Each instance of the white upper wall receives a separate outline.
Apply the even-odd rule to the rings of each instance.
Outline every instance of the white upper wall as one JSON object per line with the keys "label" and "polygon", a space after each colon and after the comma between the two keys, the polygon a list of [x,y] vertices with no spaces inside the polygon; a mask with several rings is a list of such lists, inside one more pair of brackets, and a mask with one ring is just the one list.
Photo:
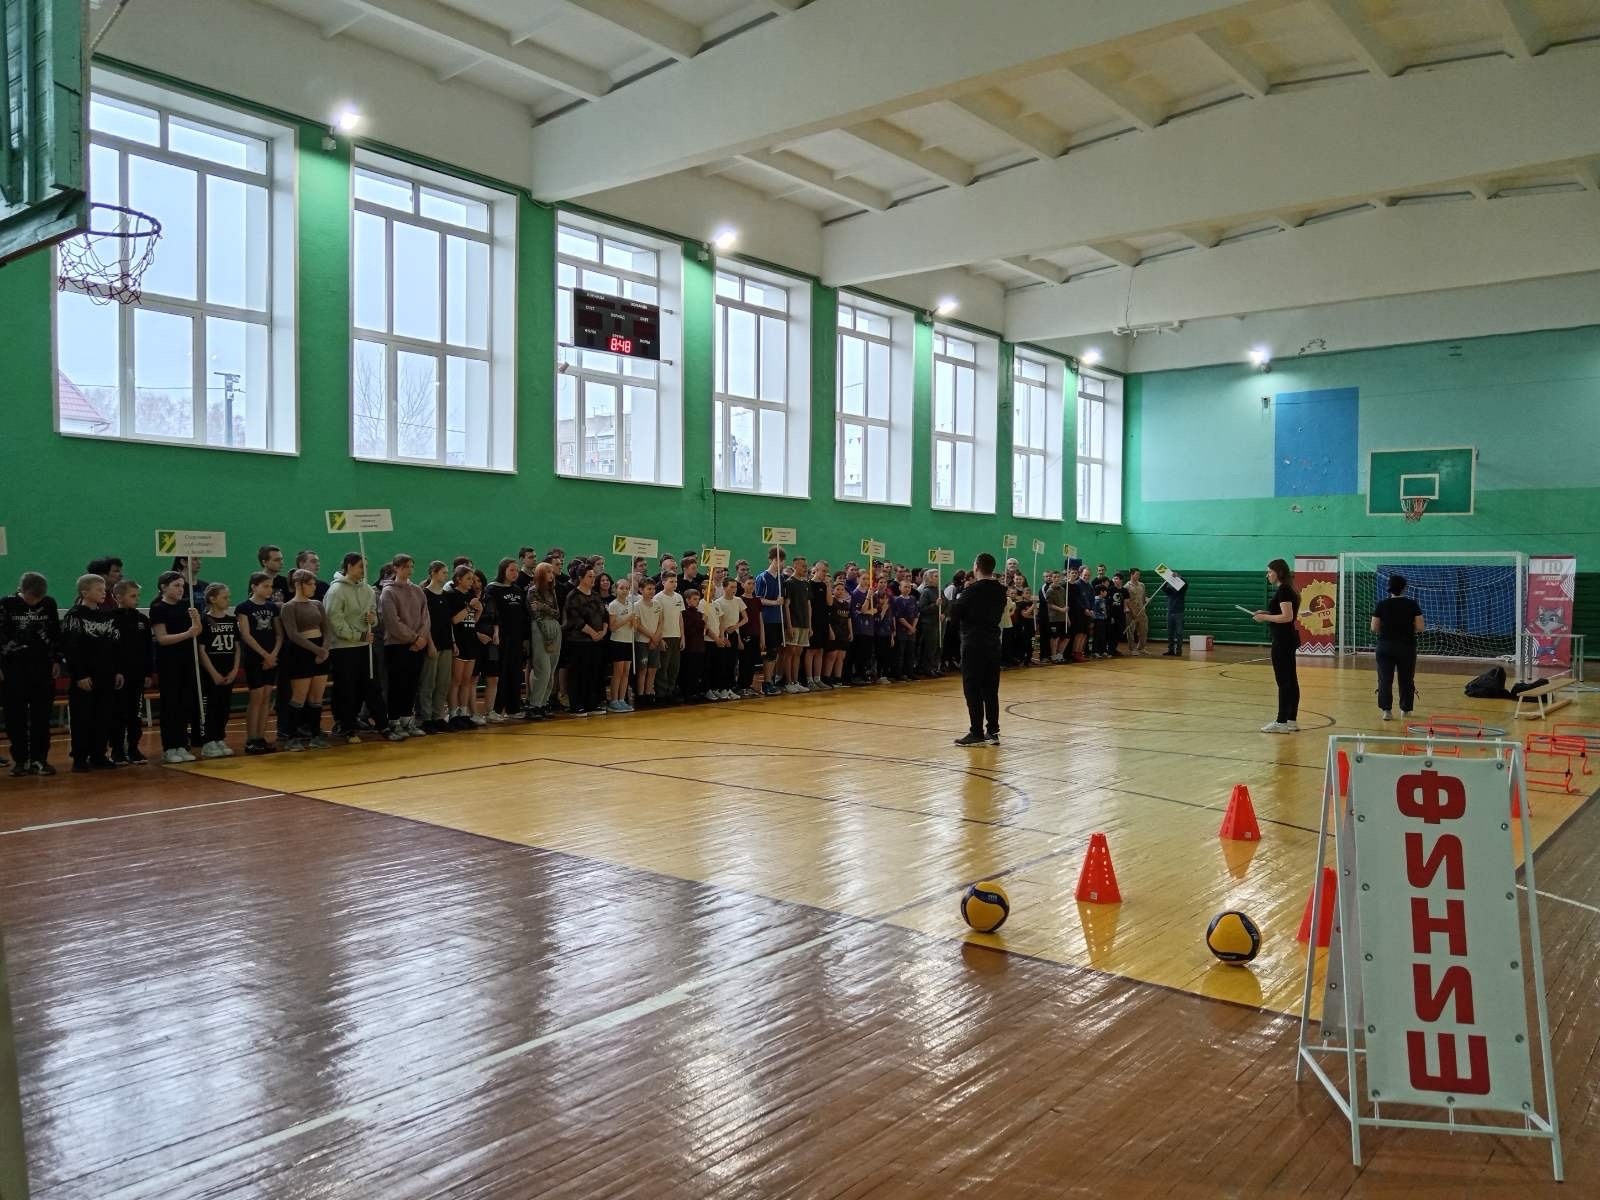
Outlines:
{"label": "white upper wall", "polygon": [[311,120],[329,120],[346,103],[354,106],[365,116],[361,136],[524,187],[531,171],[530,117],[527,109],[511,100],[461,82],[441,83],[431,70],[358,41],[325,38],[312,26],[265,6],[238,0],[138,0],[121,15],[99,47],[99,53]]}
{"label": "white upper wall", "polygon": [[[1143,335],[1130,341],[1125,370],[1144,373],[1246,360],[1250,348],[1264,347],[1277,359],[1291,359],[1302,352],[1311,354],[1600,324],[1600,272],[1420,294],[1189,322],[1176,332]],[[1071,354],[1089,338],[1045,342],[1050,347]]]}

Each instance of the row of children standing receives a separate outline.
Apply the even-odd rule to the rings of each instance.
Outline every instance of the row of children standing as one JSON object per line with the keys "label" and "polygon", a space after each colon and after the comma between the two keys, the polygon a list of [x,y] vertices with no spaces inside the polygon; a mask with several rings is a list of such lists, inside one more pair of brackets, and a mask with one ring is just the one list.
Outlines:
{"label": "row of children standing", "polygon": [[[54,774],[47,759],[56,676],[66,669],[75,771],[145,762],[140,746],[143,692],[157,678],[163,762],[231,756],[225,734],[238,684],[247,689],[245,752],[316,749],[374,732],[394,741],[511,720],[632,711],[635,706],[737,699],[937,676],[959,660],[959,640],[943,624],[944,609],[965,584],[962,571],[941,593],[938,573],[878,563],[835,571],[772,547],[766,571],[753,575],[746,560],[701,576],[697,554],[663,555],[655,576],[639,558],[614,582],[599,555],[567,563],[559,547],[540,558],[530,546],[500,561],[493,580],[466,558],[432,562],[419,585],[414,560],[403,553],[382,566],[374,589],[361,554],[347,554],[330,584],[321,580],[318,554],[303,549],[288,573],[279,547],[268,545],[238,604],[227,584],[199,581],[200,560],[177,559],[161,577],[147,615],[139,609],[142,591],[113,557],[93,561],[67,614],[61,616],[41,575],[26,574],[16,595],[0,600],[0,669],[16,774]],[[1143,653],[1145,592],[1139,578],[1052,571],[1035,596],[1012,559],[1005,577],[1011,598],[1003,626],[1011,662],[1032,662],[1034,637],[1054,661],[1114,654],[1126,631],[1132,652]],[[332,728],[323,733],[323,708],[331,687]],[[266,738],[276,708],[277,746]]]}

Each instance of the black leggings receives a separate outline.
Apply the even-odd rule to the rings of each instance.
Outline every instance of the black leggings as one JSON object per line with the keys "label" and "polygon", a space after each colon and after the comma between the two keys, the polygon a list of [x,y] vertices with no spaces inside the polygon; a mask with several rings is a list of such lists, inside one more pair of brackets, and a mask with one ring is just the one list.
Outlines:
{"label": "black leggings", "polygon": [[975,736],[983,735],[998,736],[1000,658],[997,652],[975,652],[969,649],[962,662],[963,690],[969,716],[969,734]]}
{"label": "black leggings", "polygon": [[1271,650],[1271,660],[1278,689],[1278,712],[1276,720],[1280,723],[1293,722],[1297,720],[1300,691],[1296,671],[1296,647],[1274,641]]}
{"label": "black leggings", "polygon": [[1394,677],[1398,671],[1400,707],[1406,714],[1413,710],[1415,699],[1414,680],[1417,654],[1414,648],[1407,650],[1393,650],[1380,645],[1377,651],[1376,660],[1379,681],[1378,690],[1378,701],[1380,709],[1386,712],[1392,709]]}
{"label": "black leggings", "polygon": [[604,681],[601,674],[609,669],[609,641],[596,642],[585,633],[580,632],[572,642],[572,658],[569,666],[568,685],[569,698],[575,711],[596,711],[604,705]]}

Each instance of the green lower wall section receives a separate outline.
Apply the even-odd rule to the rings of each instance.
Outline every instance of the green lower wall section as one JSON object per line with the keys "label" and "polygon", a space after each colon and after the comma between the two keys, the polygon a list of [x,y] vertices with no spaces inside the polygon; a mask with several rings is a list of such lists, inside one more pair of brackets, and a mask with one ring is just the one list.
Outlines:
{"label": "green lower wall section", "polygon": [[[1140,562],[1166,561],[1178,570],[1257,570],[1273,557],[1392,551],[1519,551],[1530,554],[1577,554],[1580,568],[1600,561],[1600,327],[1590,327],[1276,360],[1266,376],[1243,364],[1131,376],[1127,382],[1127,471],[1124,512],[1133,557]],[[1272,481],[1272,414],[1260,405],[1262,395],[1351,387],[1360,391],[1360,481],[1357,494],[1233,498]],[[1365,453],[1371,448],[1475,445],[1479,451],[1475,511],[1471,516],[1428,515],[1418,524],[1366,513]],[[1199,460],[1211,467],[1192,476],[1211,489],[1210,496],[1178,500],[1145,500],[1184,491],[1169,477]]]}

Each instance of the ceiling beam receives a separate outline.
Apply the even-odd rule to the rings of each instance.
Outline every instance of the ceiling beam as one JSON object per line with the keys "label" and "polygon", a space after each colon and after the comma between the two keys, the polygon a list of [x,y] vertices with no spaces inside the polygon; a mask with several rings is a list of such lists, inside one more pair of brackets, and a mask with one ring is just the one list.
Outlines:
{"label": "ceiling beam", "polygon": [[1058,286],[1068,281],[1069,273],[1066,269],[1048,261],[1030,257],[1022,256],[1001,260],[1004,264],[1032,277],[1041,282]]}
{"label": "ceiling beam", "polygon": [[1600,196],[1576,192],[1487,205],[1451,204],[1416,206],[1305,227],[1296,237],[1252,239],[1222,246],[1206,254],[1175,255],[1139,268],[1130,293],[1128,276],[1120,272],[1077,279],[1060,288],[1017,290],[1006,298],[1005,334],[1009,340],[1028,341],[1099,333],[1126,324],[1142,326],[1483,285],[1600,270]]}
{"label": "ceiling beam", "polygon": [[[1288,6],[1291,0],[1120,0],[1113,4],[1065,4],[1058,0],[1012,0],[988,6],[976,21],[972,0],[874,0],[869,4],[824,0],[802,7],[782,20],[759,23],[738,36],[737,53],[701,54],[680,69],[651,73],[606,97],[604,103],[578,106],[534,128],[530,145],[532,192],[541,200],[569,199],[848,126],[1005,84],[1033,74],[1168,40],[1240,13],[1255,14]],[[774,80],[815,80],[814,87],[776,87]],[[907,31],[915,31],[915,53],[907,52]]]}
{"label": "ceiling beam", "polygon": [[1065,152],[1070,141],[1069,135],[1037,115],[1021,113],[1019,106],[1008,95],[992,90],[985,90],[953,98],[948,103],[965,113],[1008,141],[1016,148],[1046,159],[1056,158]]}
{"label": "ceiling beam", "polygon": [[1220,231],[1205,227],[1190,226],[1174,229],[1174,233],[1192,246],[1198,249],[1209,249],[1215,247],[1220,241]]}
{"label": "ceiling beam", "polygon": [[610,26],[627,32],[654,48],[680,61],[690,59],[700,52],[704,38],[699,28],[643,0],[562,0],[570,7],[583,12]]}
{"label": "ceiling beam", "polygon": [[586,99],[597,99],[610,91],[610,80],[604,72],[552,51],[529,44],[514,45],[506,30],[434,0],[343,0],[361,12],[405,28],[460,51],[476,54],[528,79]]}
{"label": "ceiling beam", "polygon": [[1357,0],[1312,0],[1314,7],[1321,11],[1337,31],[1342,34],[1357,60],[1368,70],[1380,76],[1391,77],[1398,75],[1404,65],[1397,51],[1381,38],[1361,10]]}
{"label": "ceiling beam", "polygon": [[974,173],[971,166],[948,152],[938,148],[924,146],[918,137],[880,118],[844,129],[850,136],[912,168],[945,181],[956,187],[965,187],[971,184]]}
{"label": "ceiling beam", "polygon": [[1595,50],[1577,50],[1515,65],[1498,58],[1435,72],[1412,72],[1383,88],[1355,86],[1283,91],[1268,104],[1232,105],[1142,135],[1099,144],[1092,151],[1092,170],[1077,154],[1015,167],[971,188],[943,190],[906,205],[824,228],[823,277],[828,284],[850,284],[1188,227],[1229,229],[1279,213],[1329,209],[1473,178],[1502,178],[1535,167],[1567,174],[1575,163],[1600,159],[1600,79]]}
{"label": "ceiling beam", "polygon": [[1600,192],[1600,163],[1592,161],[1577,164],[1573,171],[1573,175],[1586,190]]}
{"label": "ceiling beam", "polygon": [[1284,232],[1289,232],[1301,228],[1309,217],[1310,212],[1273,213],[1269,218],[1271,222]]}
{"label": "ceiling beam", "polygon": [[1255,98],[1262,98],[1270,89],[1270,83],[1264,70],[1239,47],[1230,42],[1220,28],[1215,27],[1198,31],[1192,36],[1225,70],[1246,93]]}
{"label": "ceiling beam", "polygon": [[1526,0],[1485,0],[1490,18],[1499,30],[1507,51],[1513,58],[1531,58],[1542,54],[1549,48],[1551,41],[1550,33]]}
{"label": "ceiling beam", "polygon": [[754,151],[738,156],[743,160],[786,176],[844,201],[877,211],[887,210],[893,202],[887,193],[855,180],[839,177],[825,167],[790,151],[776,150],[772,151]]}
{"label": "ceiling beam", "polygon": [[1138,249],[1120,240],[1113,239],[1086,244],[1088,248],[1122,265],[1129,267],[1137,267],[1143,255]]}
{"label": "ceiling beam", "polygon": [[352,13],[348,13],[333,18],[321,25],[320,30],[322,37],[330,40],[339,36],[346,32],[362,20],[366,14],[358,10]]}
{"label": "ceiling beam", "polygon": [[1164,120],[1166,115],[1154,105],[1133,94],[1131,90],[1121,84],[1101,79],[1084,67],[1068,67],[1066,73],[1092,91],[1138,129],[1147,132],[1159,126]]}

